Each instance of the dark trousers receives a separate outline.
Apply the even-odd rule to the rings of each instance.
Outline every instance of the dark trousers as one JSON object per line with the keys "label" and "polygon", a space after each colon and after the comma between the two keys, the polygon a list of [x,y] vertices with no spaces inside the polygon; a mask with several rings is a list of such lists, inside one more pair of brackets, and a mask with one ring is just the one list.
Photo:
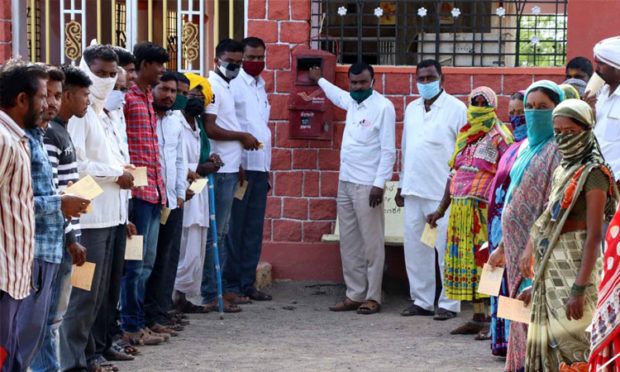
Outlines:
{"label": "dark trousers", "polygon": [[160,225],[156,257],[152,272],[146,284],[146,288],[144,304],[144,309],[147,327],[156,323],[161,323],[168,320],[168,316],[167,312],[172,308],[172,292],[173,292],[180,252],[180,244],[182,232],[183,212],[183,208],[176,208],[171,211],[165,225]]}
{"label": "dark trousers", "polygon": [[269,189],[269,172],[246,171],[247,190],[242,200],[234,199],[233,204],[228,235],[229,243],[227,253],[223,266],[223,278],[226,285],[224,292],[231,292],[247,296],[255,292],[254,284],[256,279],[256,268],[258,264],[262,248],[263,229],[267,197]]}
{"label": "dark trousers", "polygon": [[52,286],[60,264],[46,262],[36,257],[33,261],[32,282],[35,289],[31,290],[31,294],[23,300],[15,300],[7,292],[0,292],[0,345],[7,354],[1,371],[26,371],[42,344],[45,335],[46,323],[52,291]]}
{"label": "dark trousers", "polygon": [[[12,297],[6,292],[0,290],[0,370],[3,372],[10,372],[21,367],[21,362],[17,350],[19,346],[18,337],[16,337],[17,333],[18,316],[20,308],[24,300],[17,300]],[[2,358],[5,358],[2,364]]]}
{"label": "dark trousers", "polygon": [[109,289],[110,271],[112,256],[117,239],[119,226],[104,228],[82,230],[81,244],[87,248],[86,261],[96,264],[90,292],[76,287],[72,287],[68,308],[60,328],[60,362],[62,371],[73,370],[84,370],[88,368],[86,353],[89,342],[90,332]]}
{"label": "dark trousers", "polygon": [[105,350],[111,346],[114,336],[120,333],[120,327],[117,322],[118,316],[118,305],[120,294],[120,290],[125,261],[124,257],[127,237],[126,223],[117,227],[115,234],[111,260],[108,289],[103,295],[103,300],[90,333],[88,345],[86,349],[86,357],[89,362],[102,355]]}

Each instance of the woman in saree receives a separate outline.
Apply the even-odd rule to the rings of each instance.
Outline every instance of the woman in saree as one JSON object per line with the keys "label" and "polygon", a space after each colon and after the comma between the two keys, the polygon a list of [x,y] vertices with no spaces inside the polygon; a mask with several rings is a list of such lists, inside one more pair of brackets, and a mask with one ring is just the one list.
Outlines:
{"label": "woman in saree", "polygon": [[[569,99],[557,106],[553,112],[553,120],[555,139],[563,158],[553,175],[552,188],[547,207],[533,227],[527,249],[532,252],[534,257],[532,286],[523,291],[519,298],[531,304],[531,318],[528,333],[525,371],[586,371],[590,348],[590,338],[586,331],[592,320],[597,302],[597,292],[602,264],[599,254],[604,220],[609,221],[615,210],[617,198],[617,190],[610,167],[605,163],[592,130],[595,123],[595,117],[589,105],[581,100]],[[520,262],[522,274],[526,277],[531,273],[531,263]]]}
{"label": "woman in saree", "polygon": [[477,290],[482,266],[488,258],[488,250],[481,248],[488,239],[487,230],[487,221],[488,199],[492,182],[496,172],[499,160],[513,140],[510,130],[496,117],[497,97],[493,90],[487,87],[480,87],[473,90],[469,97],[468,122],[458,133],[454,152],[449,163],[452,170],[447,182],[443,198],[437,211],[427,216],[427,221],[432,227],[436,226],[436,221],[444,216],[446,210],[450,207],[445,265],[444,289],[450,299],[474,302],[474,313],[473,320],[451,332],[451,334],[478,334],[477,339],[490,339],[489,328],[488,296],[479,294]]}
{"label": "woman in saree", "polygon": [[[488,244],[490,255],[496,250],[502,238],[501,219],[506,193],[510,183],[510,171],[517,157],[518,150],[527,136],[527,129],[524,114],[524,90],[512,95],[508,106],[511,128],[515,141],[502,156],[499,162],[496,174],[491,187],[491,194],[489,199],[488,218],[489,223]],[[497,297],[491,297],[491,346],[492,354],[498,356],[505,356],[508,344],[510,321],[497,317]],[[507,284],[507,275],[505,270],[499,295],[510,296]]]}
{"label": "woman in saree", "polygon": [[592,322],[591,339],[591,352],[589,362],[589,372],[595,372],[602,368],[603,371],[620,371],[620,211],[618,211],[613,218],[607,231],[606,242],[607,247],[603,261],[603,276],[599,288],[597,308]]}
{"label": "woman in saree", "polygon": [[[510,185],[504,198],[505,202],[501,218],[501,241],[489,258],[489,264],[496,267],[501,266],[505,267],[504,275],[506,276],[504,283],[508,290],[507,294],[499,293],[514,298],[531,283],[530,279],[522,276],[519,270],[519,263],[529,239],[529,233],[536,220],[543,212],[551,190],[551,181],[553,172],[560,162],[561,155],[554,140],[551,112],[563,99],[562,90],[554,82],[542,80],[532,84],[525,94],[527,138],[520,146],[516,160],[510,171]],[[510,322],[510,326],[505,367],[505,371],[512,372],[523,371],[526,351],[527,325],[519,322]],[[522,259],[531,261],[531,256],[527,255]]]}

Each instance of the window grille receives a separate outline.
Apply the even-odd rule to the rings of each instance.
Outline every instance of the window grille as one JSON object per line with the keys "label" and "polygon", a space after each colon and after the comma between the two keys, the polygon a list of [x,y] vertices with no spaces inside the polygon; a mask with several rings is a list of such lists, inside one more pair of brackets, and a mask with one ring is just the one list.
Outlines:
{"label": "window grille", "polygon": [[493,0],[429,1],[396,0],[388,1],[364,0],[312,0],[312,37],[316,47],[337,53],[339,63],[352,63],[361,59],[369,63],[381,65],[414,65],[424,59],[432,58],[447,66],[474,67],[561,66],[566,63],[567,0],[542,0],[538,1],[522,0],[503,1]]}

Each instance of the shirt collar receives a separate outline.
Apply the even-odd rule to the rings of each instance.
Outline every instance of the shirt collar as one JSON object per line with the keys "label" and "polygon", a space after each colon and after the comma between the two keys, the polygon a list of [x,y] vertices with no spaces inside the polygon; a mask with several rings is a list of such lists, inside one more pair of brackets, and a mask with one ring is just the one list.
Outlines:
{"label": "shirt collar", "polygon": [[359,102],[358,107],[364,107],[364,108],[372,106],[370,104],[374,99],[376,97],[378,93],[373,89],[373,91],[371,95],[366,99],[360,103]]}
{"label": "shirt collar", "polygon": [[22,139],[27,139],[26,133],[25,132],[7,113],[2,110],[0,110],[0,121],[2,121],[3,122],[5,127],[13,134]]}
{"label": "shirt collar", "polygon": [[67,127],[68,123],[68,121],[63,119],[59,116],[56,116],[52,121],[57,123],[63,126],[63,127]]}
{"label": "shirt collar", "polygon": [[229,82],[228,82],[217,73],[214,71],[210,71],[209,74],[209,79],[214,79],[214,81],[221,85],[228,88],[229,86]]}
{"label": "shirt collar", "polygon": [[[429,111],[433,111],[433,109],[437,109],[441,108],[448,94],[446,92],[444,88],[440,94],[438,98],[431,104],[431,110]],[[421,96],[418,100],[418,105],[423,108],[424,108],[424,100]]]}
{"label": "shirt collar", "polygon": [[238,77],[237,78],[241,77],[249,86],[254,86],[259,87],[264,86],[265,83],[263,79],[260,75],[256,78],[250,75],[242,68]]}

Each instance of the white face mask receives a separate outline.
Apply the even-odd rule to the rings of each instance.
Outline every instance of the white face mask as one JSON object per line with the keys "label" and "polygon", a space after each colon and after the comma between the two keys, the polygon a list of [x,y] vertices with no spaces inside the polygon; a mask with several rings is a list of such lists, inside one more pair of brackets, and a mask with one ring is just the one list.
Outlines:
{"label": "white face mask", "polygon": [[83,58],[82,58],[79,68],[86,73],[93,83],[89,88],[90,92],[90,100],[97,114],[100,114],[104,107],[108,99],[108,97],[114,88],[116,81],[116,77],[112,78],[101,78],[93,74]]}
{"label": "white face mask", "polygon": [[119,109],[123,107],[124,103],[124,101],[125,93],[119,90],[113,90],[109,95],[107,100],[105,104],[105,109],[109,111],[114,111]]}

